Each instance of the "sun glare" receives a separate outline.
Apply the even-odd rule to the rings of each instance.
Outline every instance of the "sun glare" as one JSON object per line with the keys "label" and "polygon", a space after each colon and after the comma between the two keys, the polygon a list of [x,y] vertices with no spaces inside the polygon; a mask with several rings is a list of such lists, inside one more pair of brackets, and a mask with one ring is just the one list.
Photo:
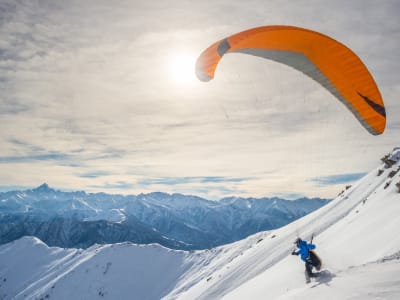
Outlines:
{"label": "sun glare", "polygon": [[172,81],[178,84],[185,85],[193,84],[196,80],[195,71],[195,63],[197,58],[194,54],[184,53],[176,54],[169,57],[168,65],[169,75]]}

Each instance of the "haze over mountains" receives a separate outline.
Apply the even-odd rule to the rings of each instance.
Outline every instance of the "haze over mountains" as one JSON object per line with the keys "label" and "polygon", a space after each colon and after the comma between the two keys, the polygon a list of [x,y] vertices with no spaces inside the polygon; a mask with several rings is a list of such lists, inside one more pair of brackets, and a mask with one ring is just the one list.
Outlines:
{"label": "haze over mountains", "polygon": [[239,240],[257,232],[277,228],[295,220],[326,204],[329,200],[316,198],[312,199],[304,198],[292,201],[276,198],[262,198],[264,199],[230,197],[217,201],[211,201],[194,196],[160,193],[142,194],[135,196],[111,195],[103,193],[90,194],[82,191],[74,192],[63,192],[51,188],[45,183],[37,188],[29,190],[0,193],[0,243],[4,244],[24,236],[35,236],[51,246],[87,248],[97,243],[102,244],[130,241],[141,244],[158,243],[167,247],[177,249],[204,249]]}

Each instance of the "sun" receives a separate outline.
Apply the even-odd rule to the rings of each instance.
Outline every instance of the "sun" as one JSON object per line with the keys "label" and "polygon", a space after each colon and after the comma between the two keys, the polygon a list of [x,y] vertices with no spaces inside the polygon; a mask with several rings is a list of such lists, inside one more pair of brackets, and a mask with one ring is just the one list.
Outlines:
{"label": "sun", "polygon": [[188,85],[192,84],[196,82],[195,69],[196,55],[189,53],[182,53],[178,54],[174,54],[169,56],[168,63],[168,71],[170,78],[174,83],[182,85]]}

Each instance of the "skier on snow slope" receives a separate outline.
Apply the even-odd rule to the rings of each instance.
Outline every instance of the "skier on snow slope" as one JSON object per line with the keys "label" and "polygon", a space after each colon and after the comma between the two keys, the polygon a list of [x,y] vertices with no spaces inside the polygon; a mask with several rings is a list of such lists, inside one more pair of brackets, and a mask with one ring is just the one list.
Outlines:
{"label": "skier on snow slope", "polygon": [[313,273],[312,270],[314,266],[318,272],[321,268],[322,263],[320,259],[313,250],[317,247],[316,246],[310,242],[309,244],[305,241],[304,241],[299,238],[297,238],[295,242],[296,246],[297,246],[298,250],[293,250],[291,254],[294,255],[300,255],[301,259],[305,262],[305,270],[306,282],[309,283],[311,277],[315,277],[319,274],[317,273]]}

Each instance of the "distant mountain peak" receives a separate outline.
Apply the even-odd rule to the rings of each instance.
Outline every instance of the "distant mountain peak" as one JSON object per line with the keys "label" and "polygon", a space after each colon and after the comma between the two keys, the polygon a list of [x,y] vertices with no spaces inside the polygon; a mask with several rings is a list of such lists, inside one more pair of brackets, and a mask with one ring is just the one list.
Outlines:
{"label": "distant mountain peak", "polygon": [[42,192],[47,192],[54,191],[54,189],[50,188],[48,184],[46,183],[44,183],[42,184],[38,187],[34,189],[33,190],[33,191]]}

